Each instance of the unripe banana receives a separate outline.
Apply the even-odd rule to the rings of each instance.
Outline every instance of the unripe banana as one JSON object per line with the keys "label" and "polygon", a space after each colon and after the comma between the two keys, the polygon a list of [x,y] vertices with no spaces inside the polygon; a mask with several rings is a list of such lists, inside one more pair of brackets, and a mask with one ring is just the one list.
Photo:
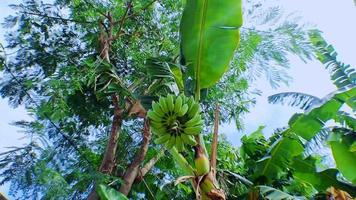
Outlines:
{"label": "unripe banana", "polygon": [[153,102],[152,107],[154,112],[155,112],[161,117],[163,117],[165,114],[162,110],[159,104],[155,102]]}
{"label": "unripe banana", "polygon": [[161,122],[162,118],[162,116],[161,118],[158,114],[157,116],[157,113],[151,110],[149,112],[148,110],[147,116],[152,120],[157,122]]}
{"label": "unripe banana", "polygon": [[155,142],[155,143],[159,144],[163,144],[170,140],[171,136],[167,134],[165,135],[163,135],[156,139]]}
{"label": "unripe banana", "polygon": [[178,112],[178,116],[180,117],[184,116],[187,112],[189,108],[187,104],[185,104],[180,108],[182,109]]}
{"label": "unripe banana", "polygon": [[175,103],[174,110],[175,113],[179,113],[180,109],[181,110],[183,103],[182,97],[180,96],[179,95],[176,99]]}
{"label": "unripe banana", "polygon": [[159,138],[155,139],[156,144],[164,144],[168,150],[169,149],[175,146],[179,151],[184,151],[186,145],[195,146],[196,142],[193,135],[198,135],[202,131],[203,125],[199,109],[199,104],[195,102],[193,97],[187,97],[183,95],[176,97],[169,95],[166,97],[160,97],[158,102],[153,102],[151,110],[147,113],[152,128],[152,132]]}
{"label": "unripe banana", "polygon": [[155,129],[159,129],[164,127],[164,124],[160,123],[162,122],[157,122],[152,120],[150,122],[151,127]]}
{"label": "unripe banana", "polygon": [[185,134],[182,134],[181,137],[182,141],[186,144],[188,144],[192,146],[195,146],[197,144],[193,136]]}
{"label": "unripe banana", "polygon": [[189,99],[188,97],[187,103],[189,107],[189,108],[193,105],[194,101],[194,99],[195,98],[191,97]]}
{"label": "unripe banana", "polygon": [[159,135],[165,135],[169,132],[167,132],[166,127],[157,128],[153,127],[152,126],[152,130],[154,134]]}
{"label": "unripe banana", "polygon": [[176,146],[178,151],[180,152],[184,151],[184,144],[180,136],[177,136],[176,139]]}
{"label": "unripe banana", "polygon": [[166,99],[168,107],[168,109],[169,111],[173,111],[175,106],[173,100],[173,96],[172,95],[168,95],[168,97]]}
{"label": "unripe banana", "polygon": [[185,123],[185,127],[186,125],[187,127],[201,125],[202,123],[201,116],[199,115],[195,115],[194,118],[193,118]]}
{"label": "unripe banana", "polygon": [[175,144],[176,140],[176,136],[171,136],[169,140],[166,144],[166,148],[169,149],[171,149]]}
{"label": "unripe banana", "polygon": [[161,97],[159,99],[160,108],[161,107],[163,112],[165,113],[168,112],[168,109],[165,98]]}
{"label": "unripe banana", "polygon": [[198,112],[200,110],[199,107],[200,107],[198,103],[194,103],[191,107],[188,112],[188,116],[191,117],[195,116]]}
{"label": "unripe banana", "polygon": [[184,129],[184,133],[190,135],[196,135],[200,134],[201,130],[202,132],[202,127],[200,126],[195,126],[193,127],[187,127]]}

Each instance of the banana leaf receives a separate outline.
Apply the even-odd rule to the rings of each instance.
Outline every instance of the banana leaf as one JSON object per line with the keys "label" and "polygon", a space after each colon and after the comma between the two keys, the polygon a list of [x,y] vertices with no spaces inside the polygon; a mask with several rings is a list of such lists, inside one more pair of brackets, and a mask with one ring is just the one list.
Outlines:
{"label": "banana leaf", "polygon": [[227,69],[236,49],[238,47],[240,36],[239,29],[242,24],[242,9],[241,0],[188,0],[185,7],[182,18],[180,27],[181,39],[181,47],[183,64],[187,66],[189,75],[196,81],[196,87],[201,89],[210,87],[219,81],[219,80]]}

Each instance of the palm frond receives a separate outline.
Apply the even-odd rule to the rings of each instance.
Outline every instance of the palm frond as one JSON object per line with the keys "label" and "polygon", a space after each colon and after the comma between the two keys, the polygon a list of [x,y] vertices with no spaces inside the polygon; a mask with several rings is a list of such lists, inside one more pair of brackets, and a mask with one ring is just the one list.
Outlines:
{"label": "palm frond", "polygon": [[[290,53],[296,55],[304,61],[312,58],[313,46],[307,42],[308,36],[304,26],[299,25],[294,22],[287,21],[281,24],[277,24],[274,28],[267,31],[258,30],[254,28],[250,28],[242,29],[241,47],[237,54],[238,63],[245,63],[242,69],[247,69],[247,75],[249,79],[254,80],[264,75],[273,88],[277,88],[282,84],[288,85],[291,79],[286,70],[290,67],[290,62],[287,55]],[[249,52],[248,57],[243,54],[240,56],[240,49],[243,53],[245,44],[246,43],[257,45],[250,48],[251,52]],[[241,68],[241,64],[237,66]],[[251,43],[251,39],[254,43]]]}
{"label": "palm frond", "polygon": [[157,78],[173,78],[173,76],[168,65],[164,62],[160,60],[155,58],[151,58],[146,61],[147,71],[148,72],[150,76]]}
{"label": "palm frond", "polygon": [[343,111],[339,111],[339,112],[334,118],[334,120],[340,124],[341,124],[342,127],[347,127],[351,129],[356,130],[356,120],[352,115],[348,113]]}
{"label": "palm frond", "polygon": [[272,104],[276,104],[279,103],[283,105],[287,104],[288,105],[293,107],[297,107],[303,110],[307,110],[315,105],[317,105],[321,103],[323,101],[319,98],[308,94],[296,92],[286,92],[284,93],[279,93],[268,97],[268,102]]}
{"label": "palm frond", "polygon": [[330,127],[328,127],[321,130],[309,141],[305,143],[305,149],[303,153],[304,158],[305,157],[308,157],[313,154],[318,153],[323,149],[326,148],[326,142],[329,135],[332,130],[332,128]]}
{"label": "palm frond", "polygon": [[155,79],[160,79],[167,78],[173,80],[176,85],[178,89],[182,91],[184,87],[183,81],[182,66],[179,65],[174,63],[168,58],[151,58],[146,60],[147,71],[150,76]]}
{"label": "palm frond", "polygon": [[262,196],[264,196],[265,199],[272,200],[303,200],[307,198],[297,196],[293,196],[287,193],[277,189],[267,186],[261,185],[263,186],[257,186],[259,189]]}
{"label": "palm frond", "polygon": [[303,154],[306,158],[307,157],[315,153],[321,154],[320,153],[322,149],[327,147],[326,144],[327,141],[331,133],[337,133],[343,135],[349,135],[351,134],[356,135],[354,131],[352,129],[335,126],[330,126],[332,127],[328,127],[324,128],[317,133],[313,138],[304,145],[305,146],[305,150]]}
{"label": "palm frond", "polygon": [[333,80],[334,84],[339,88],[356,84],[356,72],[355,68],[341,62],[337,60],[337,53],[332,45],[328,44],[325,40],[321,35],[320,31],[313,30],[309,34],[311,43],[315,46],[315,53],[319,61],[323,63],[330,72],[331,79]]}

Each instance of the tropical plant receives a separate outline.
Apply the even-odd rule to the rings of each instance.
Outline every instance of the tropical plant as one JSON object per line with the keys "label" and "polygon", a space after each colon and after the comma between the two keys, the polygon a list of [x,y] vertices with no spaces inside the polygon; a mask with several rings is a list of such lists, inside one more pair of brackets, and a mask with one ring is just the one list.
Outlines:
{"label": "tropical plant", "polygon": [[[294,161],[297,171],[293,174],[303,180],[308,180],[315,186],[319,186],[316,189],[324,190],[331,185],[339,189],[353,193],[354,188],[349,188],[347,184],[355,184],[355,177],[352,172],[354,169],[356,158],[352,146],[355,142],[355,120],[352,113],[341,109],[344,104],[351,110],[355,111],[356,84],[355,69],[336,60],[337,54],[332,46],[326,43],[319,31],[312,31],[310,34],[311,41],[315,47],[315,53],[317,57],[330,71],[331,79],[339,90],[334,92],[322,99],[307,94],[292,92],[276,94],[269,97],[269,102],[274,103],[287,103],[292,106],[296,106],[306,111],[306,114],[302,114],[293,116],[289,123],[290,128],[286,131],[296,134],[306,140],[304,157],[301,157]],[[316,170],[315,166],[316,160],[309,156],[325,148],[325,142],[327,142],[336,163],[336,169],[328,169],[313,175],[305,171],[310,167],[311,172]],[[337,182],[337,177],[340,172],[346,181]],[[334,125],[330,127],[326,125],[328,121],[333,121]],[[321,179],[322,176],[329,177],[325,179]]]}
{"label": "tropical plant", "polygon": [[[304,41],[307,36],[305,29],[290,20],[284,21],[269,30],[258,30],[258,25],[277,22],[282,18],[279,9],[273,7],[264,13],[260,1],[246,1],[244,19],[257,27],[242,27],[242,8],[240,0],[226,1],[180,1],[148,2],[139,0],[127,1],[78,1],[58,0],[53,3],[26,0],[23,4],[11,6],[17,14],[6,19],[5,26],[14,30],[7,35],[7,42],[0,65],[5,77],[0,84],[0,95],[9,99],[11,106],[23,105],[33,117],[33,121],[19,121],[14,124],[24,129],[31,140],[29,144],[0,154],[1,178],[0,184],[10,182],[12,195],[19,199],[39,198],[58,199],[124,199],[128,197],[134,199],[221,199],[243,197],[257,193],[268,198],[272,196],[288,197],[287,192],[298,192],[305,196],[305,191],[289,180],[290,191],[283,191],[283,182],[265,180],[254,175],[256,166],[260,166],[264,155],[274,152],[272,142],[280,141],[284,143],[292,142],[299,148],[294,135],[283,138],[264,139],[260,130],[251,136],[243,138],[244,146],[241,153],[223,138],[218,138],[218,123],[234,119],[239,128],[241,114],[248,111],[248,106],[253,103],[253,98],[249,96],[248,85],[250,81],[264,73],[275,87],[288,80],[281,68],[288,67],[287,53],[297,54],[303,59],[310,58],[312,47]],[[280,157],[275,162],[285,163],[285,157]],[[291,151],[284,156],[298,155]],[[236,51],[241,36],[240,48]],[[302,181],[294,179],[299,185]],[[349,121],[346,117],[339,120]],[[213,124],[214,131],[209,130]]]}

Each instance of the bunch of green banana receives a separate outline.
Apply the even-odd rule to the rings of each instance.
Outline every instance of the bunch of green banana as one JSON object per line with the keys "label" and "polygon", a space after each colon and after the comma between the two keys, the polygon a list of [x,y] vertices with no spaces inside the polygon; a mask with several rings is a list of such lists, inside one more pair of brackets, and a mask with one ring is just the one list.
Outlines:
{"label": "bunch of green banana", "polygon": [[150,119],[150,123],[152,128],[153,133],[159,137],[154,141],[158,144],[165,144],[166,148],[169,149],[175,146],[180,152],[185,150],[185,145],[197,145],[193,135],[197,135],[201,133],[203,126],[203,121],[201,117],[200,111],[200,107],[198,103],[194,101],[193,97],[189,98],[183,95],[180,95],[176,97],[172,95],[168,95],[167,97],[160,97],[159,102],[152,102],[152,110],[148,111],[147,115]]}

